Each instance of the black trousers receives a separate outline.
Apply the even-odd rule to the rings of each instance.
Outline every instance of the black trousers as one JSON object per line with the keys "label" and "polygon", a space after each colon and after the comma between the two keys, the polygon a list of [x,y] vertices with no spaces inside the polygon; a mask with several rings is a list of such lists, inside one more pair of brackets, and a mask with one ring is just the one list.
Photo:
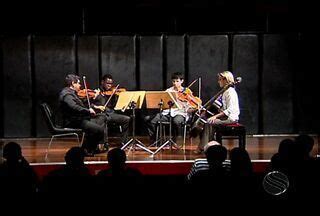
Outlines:
{"label": "black trousers", "polygon": [[129,127],[130,121],[130,117],[125,115],[116,113],[117,112],[111,111],[113,112],[107,112],[106,114],[106,118],[108,125],[114,124],[119,125],[122,127],[122,132],[121,141],[122,143],[126,143],[128,139]]}
{"label": "black trousers", "polygon": [[90,119],[85,119],[75,122],[70,123],[67,127],[80,128],[85,132],[84,143],[83,141],[82,147],[89,152],[94,152],[92,151],[96,150],[98,144],[107,142],[107,126],[106,122],[107,120],[105,116],[103,115],[98,115]]}

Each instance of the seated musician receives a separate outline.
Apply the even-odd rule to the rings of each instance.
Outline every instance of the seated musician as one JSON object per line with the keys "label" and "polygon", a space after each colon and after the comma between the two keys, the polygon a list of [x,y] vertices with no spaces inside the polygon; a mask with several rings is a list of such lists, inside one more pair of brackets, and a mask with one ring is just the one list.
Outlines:
{"label": "seated musician", "polygon": [[[117,102],[119,93],[115,88],[113,84],[114,82],[112,75],[108,74],[105,74],[102,78],[101,85],[99,89],[100,93],[92,102],[95,108],[101,111],[106,114],[107,122],[110,126],[110,123],[115,123],[116,125],[120,125],[122,128],[121,142],[124,144],[128,141],[128,133],[129,129],[130,117],[125,115],[121,114],[115,112],[114,108]],[[107,101],[109,103],[106,105]]]}
{"label": "seated musician", "polygon": [[[177,108],[172,108],[171,111],[172,122],[173,126],[172,137],[173,141],[176,141],[177,136],[181,136],[181,127],[185,121],[187,121],[190,116],[190,115],[194,110],[190,105],[188,101],[179,97],[180,93],[188,92],[188,94],[192,95],[192,93],[190,89],[182,86],[183,82],[184,82],[184,78],[182,74],[178,72],[177,72],[172,75],[171,80],[172,78],[172,87],[169,88],[165,91],[171,92],[175,92],[177,95],[177,102],[181,107],[181,109]],[[155,138],[155,132],[156,124],[159,122],[161,117],[162,119],[162,122],[170,121],[169,110],[170,109],[167,109],[162,111],[162,117],[159,113],[147,123],[151,144],[156,141]]]}
{"label": "seated musician", "polygon": [[87,156],[92,156],[96,153],[101,153],[97,152],[97,148],[98,144],[104,143],[107,139],[106,134],[106,118],[103,116],[96,116],[96,112],[91,108],[84,105],[83,101],[79,98],[78,93],[81,87],[80,80],[78,76],[73,74],[68,74],[65,79],[65,88],[60,92],[59,99],[61,109],[63,118],[63,126],[71,128],[79,128],[83,129],[85,133],[85,137],[82,146]]}
{"label": "seated musician", "polygon": [[[214,139],[215,127],[218,127],[220,125],[234,123],[238,121],[240,112],[237,92],[232,85],[228,88],[222,94],[217,100],[222,104],[222,105],[218,112],[212,116],[207,119],[207,123],[204,127],[200,134],[200,142],[196,151],[197,154],[203,152],[204,147],[209,141]],[[230,71],[225,71],[218,74],[218,83],[221,88],[223,88],[228,85],[235,83],[233,75]]]}

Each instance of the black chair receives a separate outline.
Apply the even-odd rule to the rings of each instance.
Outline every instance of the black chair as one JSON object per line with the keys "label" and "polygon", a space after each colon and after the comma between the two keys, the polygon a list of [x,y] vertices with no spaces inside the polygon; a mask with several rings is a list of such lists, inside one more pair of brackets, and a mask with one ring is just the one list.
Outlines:
{"label": "black chair", "polygon": [[222,140],[223,138],[234,137],[234,136],[238,138],[239,142],[239,147],[245,149],[246,143],[246,130],[245,126],[239,123],[230,123],[232,124],[227,124],[217,127],[216,132],[216,141],[222,144]]}
{"label": "black chair", "polygon": [[[53,140],[54,138],[59,137],[74,136],[76,137],[79,144],[79,146],[81,146],[83,142],[85,134],[82,129],[70,128],[63,128],[55,124],[55,121],[54,116],[51,109],[47,103],[43,103],[39,106],[41,106],[41,110],[44,116],[46,123],[48,127],[49,132],[52,134],[51,139],[48,145],[48,147],[46,151],[46,155],[45,158],[46,160]],[[79,139],[79,134],[82,134],[81,142]]]}

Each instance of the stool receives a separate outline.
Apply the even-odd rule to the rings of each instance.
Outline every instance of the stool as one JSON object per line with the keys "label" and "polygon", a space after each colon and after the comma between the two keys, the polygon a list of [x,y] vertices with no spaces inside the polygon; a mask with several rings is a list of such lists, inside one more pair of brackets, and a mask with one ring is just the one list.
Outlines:
{"label": "stool", "polygon": [[245,149],[246,143],[246,130],[245,126],[239,123],[233,123],[229,124],[225,124],[217,127],[216,130],[216,141],[222,144],[222,140],[224,136],[234,136],[238,137],[239,143],[239,147]]}

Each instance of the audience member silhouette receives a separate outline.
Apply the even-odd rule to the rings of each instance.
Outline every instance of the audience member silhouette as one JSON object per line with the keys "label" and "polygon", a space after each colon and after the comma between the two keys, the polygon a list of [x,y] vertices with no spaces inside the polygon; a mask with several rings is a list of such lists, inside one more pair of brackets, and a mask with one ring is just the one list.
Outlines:
{"label": "audience member silhouette", "polygon": [[[209,168],[209,164],[207,160],[207,158],[198,158],[194,160],[194,163],[187,177],[187,180],[190,181],[193,175],[202,170],[208,170]],[[211,141],[206,145],[204,147],[204,152],[206,152],[209,147],[215,145],[221,145],[219,142],[215,141]],[[223,167],[228,171],[230,170],[230,162],[225,160],[223,163]]]}
{"label": "audience member silhouette", "polygon": [[301,157],[305,160],[314,160],[314,159],[311,155],[312,150],[314,145],[314,141],[312,137],[308,135],[302,134],[295,138],[295,143],[296,141],[297,148],[299,148],[301,153]]}
{"label": "audience member silhouette", "polygon": [[271,158],[272,169],[279,171],[287,175],[290,185],[288,192],[288,197],[291,199],[300,199],[304,197],[303,199],[307,199],[313,193],[317,191],[317,184],[319,179],[317,176],[317,171],[318,167],[315,159],[310,155],[313,148],[314,144],[313,138],[308,135],[300,135],[293,140],[288,139],[282,140],[280,143],[278,152]]}
{"label": "audience member silhouette", "polygon": [[35,194],[37,190],[38,180],[36,173],[34,172],[32,168],[22,154],[21,148],[19,144],[14,142],[8,142],[4,147],[3,152],[3,156],[5,160],[3,164],[0,165],[0,185],[2,185],[1,189],[1,193],[13,196],[17,195],[17,194],[25,196],[32,194]]}
{"label": "audience member silhouette", "polygon": [[[285,139],[281,141],[278,148],[278,152],[272,156],[271,160],[271,164],[272,170],[274,170],[282,172],[285,174],[288,174],[289,172],[289,162],[290,158],[294,158],[294,146],[295,144],[293,140],[291,139]],[[291,151],[291,155],[290,153]]]}
{"label": "audience member silhouette", "polygon": [[137,184],[141,183],[141,173],[137,170],[126,166],[126,156],[125,151],[119,148],[115,148],[111,150],[108,153],[107,157],[110,168],[103,170],[98,173],[98,178],[106,183],[113,185],[121,185],[125,187],[129,184],[131,185],[133,184]]}
{"label": "audience member silhouette", "polygon": [[233,199],[237,200],[246,198],[251,200],[255,199],[258,188],[258,181],[256,177],[253,172],[253,168],[251,160],[248,153],[245,149],[236,147],[230,151],[231,173],[231,180],[230,189],[233,195]]}
{"label": "audience member silhouette", "polygon": [[231,171],[231,175],[235,177],[251,177],[253,174],[253,169],[252,165],[251,160],[248,153],[245,149],[236,147],[237,148],[233,148],[230,152]]}
{"label": "audience member silhouette", "polygon": [[68,194],[73,195],[71,194],[85,193],[90,192],[93,188],[91,180],[91,176],[89,171],[87,167],[85,166],[84,161],[85,153],[83,149],[79,147],[73,147],[69,149],[65,156],[66,165],[59,169],[55,170],[51,172],[44,178],[43,183],[43,192],[46,192],[58,194]]}
{"label": "audience member silhouette", "polygon": [[[209,164],[209,170],[202,170],[196,173],[191,177],[190,181],[193,188],[199,193],[203,195],[201,192],[204,192],[210,194],[214,194],[218,196],[216,197],[228,196],[229,192],[228,191],[228,186],[230,174],[223,164],[227,157],[227,150],[224,146],[218,145],[214,145],[209,147],[205,153],[207,160]],[[201,185],[201,191],[197,186]]]}

